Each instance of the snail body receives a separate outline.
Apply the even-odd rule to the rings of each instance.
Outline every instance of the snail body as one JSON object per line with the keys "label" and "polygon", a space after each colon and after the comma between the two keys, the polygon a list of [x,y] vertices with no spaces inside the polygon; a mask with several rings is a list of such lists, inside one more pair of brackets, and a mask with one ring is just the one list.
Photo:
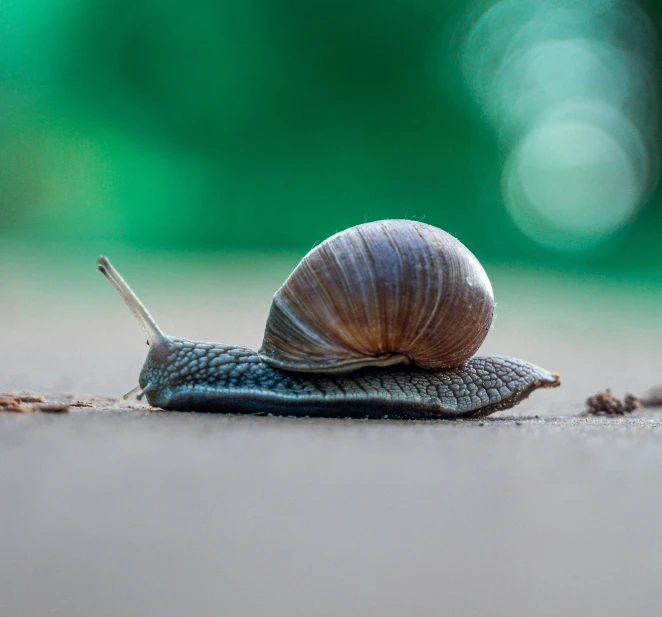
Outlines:
{"label": "snail body", "polygon": [[166,410],[330,417],[356,417],[410,419],[466,417],[481,417],[516,404],[538,387],[551,387],[558,384],[558,376],[522,360],[498,357],[474,357],[460,367],[437,371],[425,371],[409,366],[372,367],[350,373],[330,374],[297,373],[269,367],[253,350],[240,347],[196,342],[178,338],[170,338],[160,347],[152,347],[140,376],[140,386],[151,404]]}
{"label": "snail body", "polygon": [[166,410],[334,417],[421,418],[479,417],[514,406],[537,388],[559,386],[559,375],[522,360],[497,356],[472,357],[485,338],[492,321],[494,302],[490,282],[479,262],[459,241],[440,229],[417,222],[397,220],[363,224],[335,235],[311,251],[275,295],[259,353],[242,347],[165,336],[134,293],[105,257],[99,258],[99,269],[117,290],[146,331],[150,349],[139,378],[139,397],[145,396],[150,404]]}

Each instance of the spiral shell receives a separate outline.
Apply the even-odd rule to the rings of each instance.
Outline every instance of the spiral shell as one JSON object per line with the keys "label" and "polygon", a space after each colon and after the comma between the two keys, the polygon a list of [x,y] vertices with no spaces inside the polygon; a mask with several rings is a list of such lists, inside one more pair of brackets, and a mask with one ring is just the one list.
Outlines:
{"label": "spiral shell", "polygon": [[459,241],[439,228],[410,220],[385,220],[356,226],[334,235],[308,253],[274,296],[259,356],[269,365],[286,370],[310,372],[344,372],[367,366],[385,366],[400,363],[415,364],[424,369],[440,369],[458,366],[472,357],[484,340],[492,323],[494,304],[492,289],[486,273],[474,255]]}

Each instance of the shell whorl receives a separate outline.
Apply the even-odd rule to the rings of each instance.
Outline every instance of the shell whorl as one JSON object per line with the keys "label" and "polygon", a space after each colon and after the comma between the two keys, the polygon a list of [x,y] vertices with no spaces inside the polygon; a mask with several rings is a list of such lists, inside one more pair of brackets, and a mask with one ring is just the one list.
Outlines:
{"label": "shell whorl", "polygon": [[494,302],[491,284],[481,264],[462,243],[441,229],[420,222],[405,220],[388,220],[359,225],[334,235],[309,252],[274,296],[259,356],[269,365],[286,370],[310,372],[344,372],[367,366],[385,366],[398,363],[414,364],[426,369],[442,369],[458,366],[473,356],[484,340],[492,323]]}

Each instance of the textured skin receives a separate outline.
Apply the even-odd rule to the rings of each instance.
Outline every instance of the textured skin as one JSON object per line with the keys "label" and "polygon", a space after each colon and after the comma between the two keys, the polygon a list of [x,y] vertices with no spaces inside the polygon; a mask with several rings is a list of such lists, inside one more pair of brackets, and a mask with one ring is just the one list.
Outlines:
{"label": "textured skin", "polygon": [[298,416],[421,419],[483,416],[515,405],[539,387],[556,387],[560,383],[558,375],[519,359],[502,357],[475,357],[460,367],[439,371],[426,371],[415,367],[399,366],[367,369],[345,374],[330,374],[292,373],[269,367],[252,350],[214,343],[195,342],[172,337],[163,344],[151,347],[140,377],[140,383],[150,404],[166,410],[231,413],[294,415]]}

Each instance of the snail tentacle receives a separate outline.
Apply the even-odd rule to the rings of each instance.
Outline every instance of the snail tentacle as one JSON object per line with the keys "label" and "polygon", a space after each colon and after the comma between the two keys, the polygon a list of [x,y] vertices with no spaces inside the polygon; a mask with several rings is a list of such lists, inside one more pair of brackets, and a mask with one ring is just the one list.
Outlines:
{"label": "snail tentacle", "polygon": [[149,312],[119,273],[105,256],[98,257],[98,265],[97,270],[102,273],[115,289],[138,321],[148,337],[148,341],[150,345],[157,345],[165,339],[164,335]]}

